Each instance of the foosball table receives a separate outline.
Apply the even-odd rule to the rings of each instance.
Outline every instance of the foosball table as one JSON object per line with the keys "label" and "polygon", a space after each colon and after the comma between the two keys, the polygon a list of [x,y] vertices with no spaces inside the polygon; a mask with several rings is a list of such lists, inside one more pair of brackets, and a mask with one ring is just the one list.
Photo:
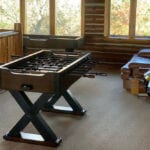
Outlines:
{"label": "foosball table", "polygon": [[[69,113],[77,115],[84,115],[86,111],[72,95],[70,91],[68,90],[71,85],[87,72],[90,68],[89,62],[90,58],[90,52],[76,51],[69,52],[62,50],[42,50],[33,54],[17,59],[13,61],[0,66],[0,79],[1,77],[0,88],[3,89],[8,90],[25,113],[22,117],[10,131],[5,135],[4,134],[4,139],[14,141],[44,145],[56,147],[61,143],[62,139],[56,135],[43,118],[40,113],[40,110],[47,111],[58,112]],[[26,133],[22,132],[23,130],[31,121],[32,123],[39,133],[39,134]],[[26,92],[38,92],[42,93],[35,103],[32,103],[31,99],[27,96]],[[67,102],[70,107],[58,106],[55,104],[62,95]]]}

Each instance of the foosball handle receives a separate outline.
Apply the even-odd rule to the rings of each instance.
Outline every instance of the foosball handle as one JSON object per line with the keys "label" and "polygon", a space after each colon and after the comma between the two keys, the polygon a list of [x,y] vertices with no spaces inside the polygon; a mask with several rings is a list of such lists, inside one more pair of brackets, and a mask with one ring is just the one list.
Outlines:
{"label": "foosball handle", "polygon": [[21,89],[25,91],[29,91],[33,89],[33,85],[27,84],[22,84],[21,87]]}

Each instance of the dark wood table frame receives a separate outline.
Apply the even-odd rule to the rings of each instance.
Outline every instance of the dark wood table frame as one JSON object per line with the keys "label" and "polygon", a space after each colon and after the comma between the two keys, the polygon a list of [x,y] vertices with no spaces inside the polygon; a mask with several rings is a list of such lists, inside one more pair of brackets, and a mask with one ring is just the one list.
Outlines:
{"label": "dark wood table frame", "polygon": [[[4,139],[14,141],[28,143],[42,145],[50,146],[55,147],[59,145],[62,141],[62,139],[61,138],[56,136],[55,134],[42,117],[39,112],[41,110],[57,112],[61,112],[66,113],[78,115],[84,115],[86,111],[86,110],[82,108],[82,107],[75,98],[74,98],[69,90],[67,90],[61,93],[56,93],[52,94],[48,93],[44,93],[38,98],[34,104],[31,101],[24,91],[10,90],[9,91],[16,101],[20,107],[21,107],[25,114],[22,117],[16,124],[9,132],[8,134],[4,135]],[[36,128],[39,133],[40,134],[25,133],[21,131],[30,123],[28,122],[32,122],[33,126]],[[59,99],[62,95],[63,96],[67,102],[70,106],[70,107],[55,106],[55,104]]]}

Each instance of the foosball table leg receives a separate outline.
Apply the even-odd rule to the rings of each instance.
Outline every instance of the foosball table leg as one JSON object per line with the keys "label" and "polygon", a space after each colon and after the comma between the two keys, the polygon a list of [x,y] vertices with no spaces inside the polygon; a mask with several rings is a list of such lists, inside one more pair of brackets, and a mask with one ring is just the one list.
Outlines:
{"label": "foosball table leg", "polygon": [[[40,114],[39,112],[41,108],[45,103],[52,95],[48,94],[41,95],[33,105],[25,93],[21,91],[17,91],[11,90],[10,92],[11,94],[15,99],[18,104],[22,109],[25,113],[24,115],[11,130],[8,134],[4,135],[4,139],[12,141],[28,143],[40,145],[43,145],[55,147],[59,145],[61,143],[62,139],[57,137],[55,134],[44,120]],[[39,133],[40,134],[34,134],[21,132],[26,127],[29,122],[33,122],[32,123]]]}
{"label": "foosball table leg", "polygon": [[[47,103],[45,103],[44,107],[41,109],[44,111],[49,111],[59,113],[65,113],[77,115],[84,115],[86,111],[86,109],[82,108],[82,107],[76,99],[69,90],[68,90],[64,91],[65,92],[55,94]],[[66,101],[70,107],[62,106],[58,106],[54,104],[58,101],[61,96],[63,96]]]}

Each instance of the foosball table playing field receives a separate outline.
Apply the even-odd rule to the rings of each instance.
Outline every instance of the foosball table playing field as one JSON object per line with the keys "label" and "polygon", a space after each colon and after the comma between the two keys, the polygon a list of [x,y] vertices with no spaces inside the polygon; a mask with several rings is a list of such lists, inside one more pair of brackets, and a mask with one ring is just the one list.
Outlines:
{"label": "foosball table playing field", "polygon": [[[77,115],[83,115],[86,111],[72,95],[68,88],[75,82],[88,71],[90,67],[88,63],[90,59],[90,52],[76,51],[69,52],[62,50],[42,50],[33,54],[17,59],[13,61],[0,66],[0,79],[1,77],[0,88],[3,89],[8,90],[14,98],[25,114],[22,117],[10,131],[5,135],[4,134],[4,139],[14,141],[44,145],[56,147],[61,143],[62,139],[56,136],[52,129],[48,125],[41,115],[39,110],[57,112],[69,113]],[[31,122],[40,134],[39,135],[30,133],[25,133],[21,131]],[[35,103],[33,104],[25,92],[38,92],[42,93]],[[62,95],[70,107],[57,106],[55,104]]]}

